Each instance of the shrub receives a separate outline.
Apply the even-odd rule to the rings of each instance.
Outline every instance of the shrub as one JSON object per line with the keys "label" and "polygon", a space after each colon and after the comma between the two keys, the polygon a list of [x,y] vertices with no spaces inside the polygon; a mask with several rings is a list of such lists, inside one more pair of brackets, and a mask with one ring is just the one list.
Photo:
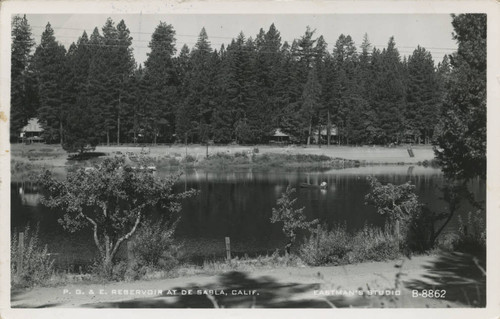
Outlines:
{"label": "shrub", "polygon": [[196,157],[193,156],[188,154],[188,155],[185,156],[182,161],[185,163],[192,163],[196,162]]}
{"label": "shrub", "polygon": [[292,199],[292,196],[295,191],[295,189],[288,185],[286,190],[276,202],[277,208],[272,209],[271,223],[276,223],[278,222],[283,223],[282,231],[289,241],[285,247],[286,252],[290,253],[291,246],[295,242],[298,230],[310,230],[312,226],[318,223],[317,219],[307,222],[306,217],[303,211],[305,207],[299,208],[294,208],[297,198]]}
{"label": "shrub", "polygon": [[436,231],[435,229],[436,223],[442,219],[442,215],[436,213],[430,210],[426,206],[422,206],[410,216],[406,224],[407,228],[405,241],[405,245],[411,252],[424,252],[434,248],[436,241]]}
{"label": "shrub", "polygon": [[[24,229],[24,244],[21,251],[18,238],[15,231],[11,241],[11,283],[13,286],[28,287],[32,287],[36,285],[42,284],[50,278],[54,271],[54,261],[50,256],[46,245],[41,244],[38,232],[38,226],[33,232],[28,224]],[[17,263],[21,256],[23,260],[21,269],[18,269]]]}
{"label": "shrub", "polygon": [[486,250],[486,229],[484,220],[479,215],[481,211],[474,212],[476,213],[470,212],[468,213],[466,223],[460,215],[458,218],[459,227],[458,230],[458,235],[453,245],[454,250],[457,251],[479,255],[485,254]]}
{"label": "shrub", "polygon": [[240,157],[247,158],[247,153],[243,151],[239,152],[235,152],[234,154],[235,159],[236,158]]}
{"label": "shrub", "polygon": [[315,266],[331,264],[336,265],[344,264],[348,263],[348,254],[351,250],[351,237],[347,232],[345,226],[338,226],[329,232],[324,228],[320,228],[319,232],[310,236],[300,248],[299,255],[304,262],[310,265]]}
{"label": "shrub", "polygon": [[326,265],[341,265],[369,261],[379,261],[395,259],[400,256],[399,243],[387,227],[383,230],[378,228],[367,226],[355,234],[351,234],[347,232],[345,225],[335,227],[329,231],[322,227],[317,234],[312,235],[304,242],[300,248],[299,253],[301,259],[308,264],[313,266]]}
{"label": "shrub", "polygon": [[353,248],[350,262],[379,261],[389,260],[397,258],[400,254],[400,247],[397,239],[387,226],[383,229],[366,226],[354,236],[352,241]]}
{"label": "shrub", "polygon": [[178,265],[178,261],[180,254],[180,245],[175,245],[173,236],[179,219],[174,222],[169,224],[166,220],[155,221],[149,220],[144,222],[143,226],[137,233],[132,243],[132,251],[137,264],[141,267],[145,266],[152,269],[156,269],[169,270]]}

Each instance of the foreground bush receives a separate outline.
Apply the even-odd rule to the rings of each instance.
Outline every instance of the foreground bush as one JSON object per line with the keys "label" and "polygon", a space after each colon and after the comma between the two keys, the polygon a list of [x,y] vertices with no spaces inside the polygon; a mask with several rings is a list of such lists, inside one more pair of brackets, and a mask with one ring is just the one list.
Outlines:
{"label": "foreground bush", "polygon": [[[19,243],[18,235],[15,231],[11,240],[11,283],[13,287],[31,287],[45,283],[51,277],[54,272],[54,261],[48,253],[47,246],[42,244],[41,244],[38,232],[38,228],[33,231],[28,224],[24,229],[24,243],[21,247]],[[22,267],[19,268],[17,263],[22,256]]]}
{"label": "foreground bush", "polygon": [[486,229],[484,221],[479,215],[479,212],[474,212],[476,213],[469,212],[465,222],[461,216],[459,216],[458,221],[459,224],[458,233],[453,243],[453,250],[468,253],[475,255],[485,254],[486,250]]}
{"label": "foreground bush", "polygon": [[348,254],[352,249],[352,243],[349,241],[353,238],[347,232],[344,226],[339,226],[329,231],[323,228],[320,228],[319,232],[310,236],[300,247],[299,254],[302,260],[306,263],[314,266],[332,264],[332,265],[347,264],[348,262]]}
{"label": "foreground bush", "polygon": [[178,220],[170,225],[167,221],[162,221],[156,222],[148,220],[138,232],[132,242],[132,252],[136,260],[140,265],[167,270],[174,268],[178,263],[180,252],[180,245],[175,244],[173,236],[178,222]]}
{"label": "foreground bush", "polygon": [[370,261],[379,261],[395,259],[400,256],[399,244],[397,238],[391,234],[388,230],[365,226],[363,229],[356,233],[352,234],[347,231],[345,226],[338,226],[329,231],[322,227],[318,233],[311,235],[302,245],[299,250],[300,258],[306,263],[312,266],[327,265],[342,265],[346,264]]}
{"label": "foreground bush", "polygon": [[381,261],[396,259],[401,255],[400,250],[401,245],[397,238],[393,234],[391,230],[386,226],[384,229],[366,226],[363,229],[355,234],[352,241],[353,249],[350,260],[350,262]]}

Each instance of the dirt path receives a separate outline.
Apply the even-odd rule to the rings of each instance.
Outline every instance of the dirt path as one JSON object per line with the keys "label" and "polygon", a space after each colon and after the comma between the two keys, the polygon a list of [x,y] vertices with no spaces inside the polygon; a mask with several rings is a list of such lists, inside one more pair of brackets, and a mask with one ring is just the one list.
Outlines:
{"label": "dirt path", "polygon": [[[259,269],[249,272],[231,272],[216,276],[191,276],[159,280],[111,283],[106,285],[94,284],[69,285],[62,287],[37,288],[27,291],[14,291],[12,295],[12,307],[90,307],[161,308],[176,307],[180,308],[224,306],[229,307],[339,307],[347,306],[372,307],[446,307],[467,306],[474,303],[474,292],[478,291],[477,299],[481,302],[481,277],[469,258],[446,255],[435,255],[401,259],[397,261],[362,263],[354,265],[323,267],[289,267],[273,269]],[[412,289],[438,289],[447,291],[445,298],[425,298],[412,296]],[[451,274],[449,269],[456,269],[458,264],[468,269],[463,273],[477,275],[473,279]],[[362,297],[357,295],[358,288],[373,294],[383,294],[388,289],[392,289],[392,296]],[[454,282],[456,286],[442,284],[441,280],[447,277],[453,276],[448,282]],[[402,283],[396,281],[399,272]],[[463,291],[470,294],[463,298]]]}

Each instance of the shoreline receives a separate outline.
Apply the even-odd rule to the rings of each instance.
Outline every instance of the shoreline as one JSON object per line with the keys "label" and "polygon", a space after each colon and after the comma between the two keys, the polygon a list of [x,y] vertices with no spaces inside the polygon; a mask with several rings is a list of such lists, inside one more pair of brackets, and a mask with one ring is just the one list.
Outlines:
{"label": "shoreline", "polygon": [[[206,146],[198,145],[191,145],[187,147],[180,145],[146,147],[126,146],[98,146],[94,153],[100,156],[81,161],[68,159],[68,154],[58,145],[32,144],[34,145],[11,144],[11,162],[15,165],[27,165],[26,169],[33,167],[66,167],[85,163],[113,156],[124,156],[128,159],[141,160],[155,164],[160,168],[166,167],[199,168],[207,169],[214,168],[244,168],[265,167],[274,168],[278,167],[293,168],[345,168],[376,165],[431,165],[435,161],[432,146],[413,146],[414,157],[410,157],[406,147],[385,147],[375,146],[371,147],[341,146],[320,147],[278,146],[261,145],[253,146],[209,146],[208,151],[208,159]],[[18,171],[24,168],[18,166]]]}

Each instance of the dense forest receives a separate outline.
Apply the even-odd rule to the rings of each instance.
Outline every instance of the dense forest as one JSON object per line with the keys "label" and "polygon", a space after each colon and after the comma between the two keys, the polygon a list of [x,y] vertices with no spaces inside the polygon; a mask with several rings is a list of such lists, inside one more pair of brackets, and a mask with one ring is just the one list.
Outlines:
{"label": "dense forest", "polygon": [[[277,128],[289,135],[293,143],[314,143],[313,134],[326,130],[325,138],[319,142],[358,145],[400,143],[431,143],[439,133],[447,80],[452,71],[449,55],[435,65],[430,52],[419,45],[407,59],[400,56],[394,38],[388,39],[387,47],[380,49],[372,46],[367,34],[358,49],[350,35],[340,35],[329,53],[324,37],[309,28],[290,44],[282,39],[274,24],[251,38],[240,32],[227,46],[213,49],[205,29],[201,31],[194,47],[183,46],[179,51],[176,47],[176,33],[172,25],[161,22],[150,37],[148,57],[142,66],[134,61],[131,33],[123,20],[117,24],[109,18],[100,30],[96,27],[90,35],[85,32],[67,49],[57,41],[52,26],[48,23],[36,47],[27,17],[15,16],[12,23],[11,113],[11,141],[17,141],[20,131],[30,118],[37,117],[44,128],[45,142],[60,143],[68,148],[75,144],[124,143],[208,143],[265,143]],[[337,133],[334,139],[330,138],[333,128]]]}

